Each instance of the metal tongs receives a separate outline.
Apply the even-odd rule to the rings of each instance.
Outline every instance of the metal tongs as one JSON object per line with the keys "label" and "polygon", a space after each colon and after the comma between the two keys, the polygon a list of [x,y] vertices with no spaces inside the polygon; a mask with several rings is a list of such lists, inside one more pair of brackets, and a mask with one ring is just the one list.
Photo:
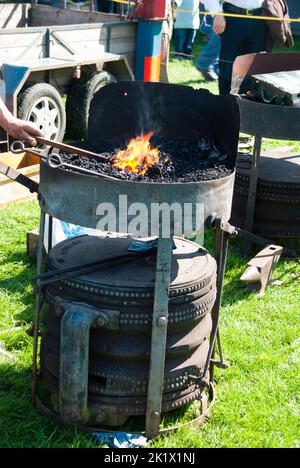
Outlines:
{"label": "metal tongs", "polygon": [[[99,173],[95,172],[91,170],[87,169],[64,162],[58,152],[52,152],[47,155],[43,152],[40,153],[30,148],[25,147],[24,143],[20,141],[14,141],[10,147],[11,152],[15,154],[19,154],[25,152],[37,156],[46,161],[51,168],[57,169],[62,167],[77,172],[83,173],[88,175],[99,176]],[[103,162],[109,161],[109,158],[99,155],[99,154],[84,150],[73,146],[50,140],[41,137],[37,137],[36,139],[38,143],[43,144],[50,146],[83,156],[88,157],[94,157]]]}
{"label": "metal tongs", "polygon": [[100,174],[91,170],[86,169],[79,166],[76,166],[62,161],[62,160],[61,156],[57,153],[52,152],[47,158],[47,162],[50,167],[54,169],[60,168],[71,169],[69,170],[80,172],[86,174],[95,176],[99,176]]}

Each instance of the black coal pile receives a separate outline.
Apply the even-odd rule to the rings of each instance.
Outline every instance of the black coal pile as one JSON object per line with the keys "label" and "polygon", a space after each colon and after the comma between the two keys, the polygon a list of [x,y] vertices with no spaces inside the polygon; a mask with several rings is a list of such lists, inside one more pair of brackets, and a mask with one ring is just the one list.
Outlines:
{"label": "black coal pile", "polygon": [[185,182],[195,182],[218,179],[228,176],[233,172],[233,169],[228,163],[227,155],[222,152],[213,142],[203,139],[196,143],[192,143],[188,141],[176,140],[166,140],[162,141],[155,137],[151,138],[151,147],[157,147],[159,150],[159,162],[149,167],[145,174],[139,174],[124,170],[120,170],[112,166],[111,162],[120,150],[124,150],[127,144],[112,148],[106,143],[101,146],[101,151],[95,147],[91,150],[107,158],[107,162],[103,162],[94,158],[89,158],[73,154],[62,152],[60,154],[62,161],[73,166],[84,168],[100,174],[124,180],[134,181],[164,183]]}

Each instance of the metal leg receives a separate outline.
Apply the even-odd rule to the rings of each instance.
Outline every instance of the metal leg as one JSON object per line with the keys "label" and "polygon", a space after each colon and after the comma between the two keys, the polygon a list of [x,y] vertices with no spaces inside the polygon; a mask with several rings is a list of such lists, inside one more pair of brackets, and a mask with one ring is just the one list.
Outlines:
{"label": "metal leg", "polygon": [[[261,149],[262,139],[261,137],[256,136],[255,139],[252,164],[250,174],[250,180],[249,184],[247,205],[245,223],[245,230],[252,232],[253,228],[254,215],[255,209],[257,189],[257,185],[259,174],[259,166]],[[247,256],[250,252],[252,243],[246,240],[244,249]]]}
{"label": "metal leg", "polygon": [[167,333],[168,315],[169,292],[171,272],[173,238],[164,239],[160,237],[158,241],[156,276],[153,316],[150,363],[147,404],[146,421],[146,434],[149,439],[153,438],[157,435],[159,431],[161,412],[165,360]]}
{"label": "metal leg", "polygon": [[[37,283],[36,298],[35,306],[34,331],[33,359],[32,378],[32,385],[31,394],[32,400],[35,405],[36,402],[36,396],[37,374],[37,363],[38,345],[39,329],[40,313],[42,302],[42,292],[41,287],[38,279]],[[39,239],[37,257],[37,274],[41,274],[43,269],[44,263],[44,246],[45,224],[45,214],[42,209],[41,212],[40,220]]]}
{"label": "metal leg", "polygon": [[49,215],[48,220],[49,221],[48,226],[48,254],[52,248],[53,242],[52,237],[53,239],[53,217]]}
{"label": "metal leg", "polygon": [[[215,354],[215,350],[216,338],[218,337],[219,327],[219,321],[221,305],[222,301],[223,289],[224,278],[225,274],[228,250],[229,240],[229,235],[226,233],[217,229],[216,236],[216,243],[217,255],[216,255],[218,267],[217,284],[217,295],[215,303],[212,312],[212,321],[213,323],[211,337],[211,341],[212,351],[210,359],[214,359]],[[210,365],[210,381],[212,382],[214,378],[214,365]]]}
{"label": "metal leg", "polygon": [[218,268],[217,271],[217,293],[216,300],[214,306],[212,310],[212,329],[210,339],[210,346],[206,362],[203,373],[203,381],[207,386],[209,383],[206,378],[208,370],[210,368],[210,382],[213,382],[214,372],[214,363],[211,361],[214,359],[215,351],[216,340],[218,335],[218,331],[220,311],[222,298],[223,286],[225,271],[227,256],[229,239],[229,235],[223,231],[218,226],[216,229],[216,249],[215,256],[217,263]]}

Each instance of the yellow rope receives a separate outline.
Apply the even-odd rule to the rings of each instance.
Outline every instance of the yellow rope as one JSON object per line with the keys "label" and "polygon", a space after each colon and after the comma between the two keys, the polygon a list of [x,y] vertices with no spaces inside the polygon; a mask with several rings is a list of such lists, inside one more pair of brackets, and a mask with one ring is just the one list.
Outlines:
{"label": "yellow rope", "polygon": [[[300,18],[284,18],[264,16],[247,15],[218,12],[201,12],[200,10],[199,14],[202,15],[218,16],[238,18],[253,19],[257,20],[280,21],[293,22],[297,23],[300,22]],[[115,3],[126,4],[124,5],[135,6],[135,2],[131,1],[123,0],[110,0]],[[174,12],[191,13],[196,13],[196,11],[189,10],[175,9]]]}

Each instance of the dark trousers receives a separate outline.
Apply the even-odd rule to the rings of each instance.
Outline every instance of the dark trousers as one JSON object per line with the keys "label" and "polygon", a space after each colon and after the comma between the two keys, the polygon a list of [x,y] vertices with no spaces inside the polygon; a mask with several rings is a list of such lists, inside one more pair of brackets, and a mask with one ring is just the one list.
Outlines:
{"label": "dark trousers", "polygon": [[108,0],[97,0],[98,7],[98,11],[104,12],[107,13],[119,13],[120,11],[120,5],[115,3],[115,2]]}
{"label": "dark trousers", "polygon": [[[231,89],[232,69],[235,58],[241,55],[266,51],[268,36],[268,31],[265,21],[261,20],[255,20],[244,18],[230,17],[226,17],[226,28],[221,37],[220,70],[219,79],[219,90],[220,94],[229,94]],[[225,13],[237,13],[237,11],[225,2],[223,8]]]}
{"label": "dark trousers", "polygon": [[184,54],[191,55],[193,50],[193,46],[196,34],[196,30],[192,29],[185,29],[177,28],[179,29],[174,29],[173,33],[175,50],[175,55],[178,54]]}

